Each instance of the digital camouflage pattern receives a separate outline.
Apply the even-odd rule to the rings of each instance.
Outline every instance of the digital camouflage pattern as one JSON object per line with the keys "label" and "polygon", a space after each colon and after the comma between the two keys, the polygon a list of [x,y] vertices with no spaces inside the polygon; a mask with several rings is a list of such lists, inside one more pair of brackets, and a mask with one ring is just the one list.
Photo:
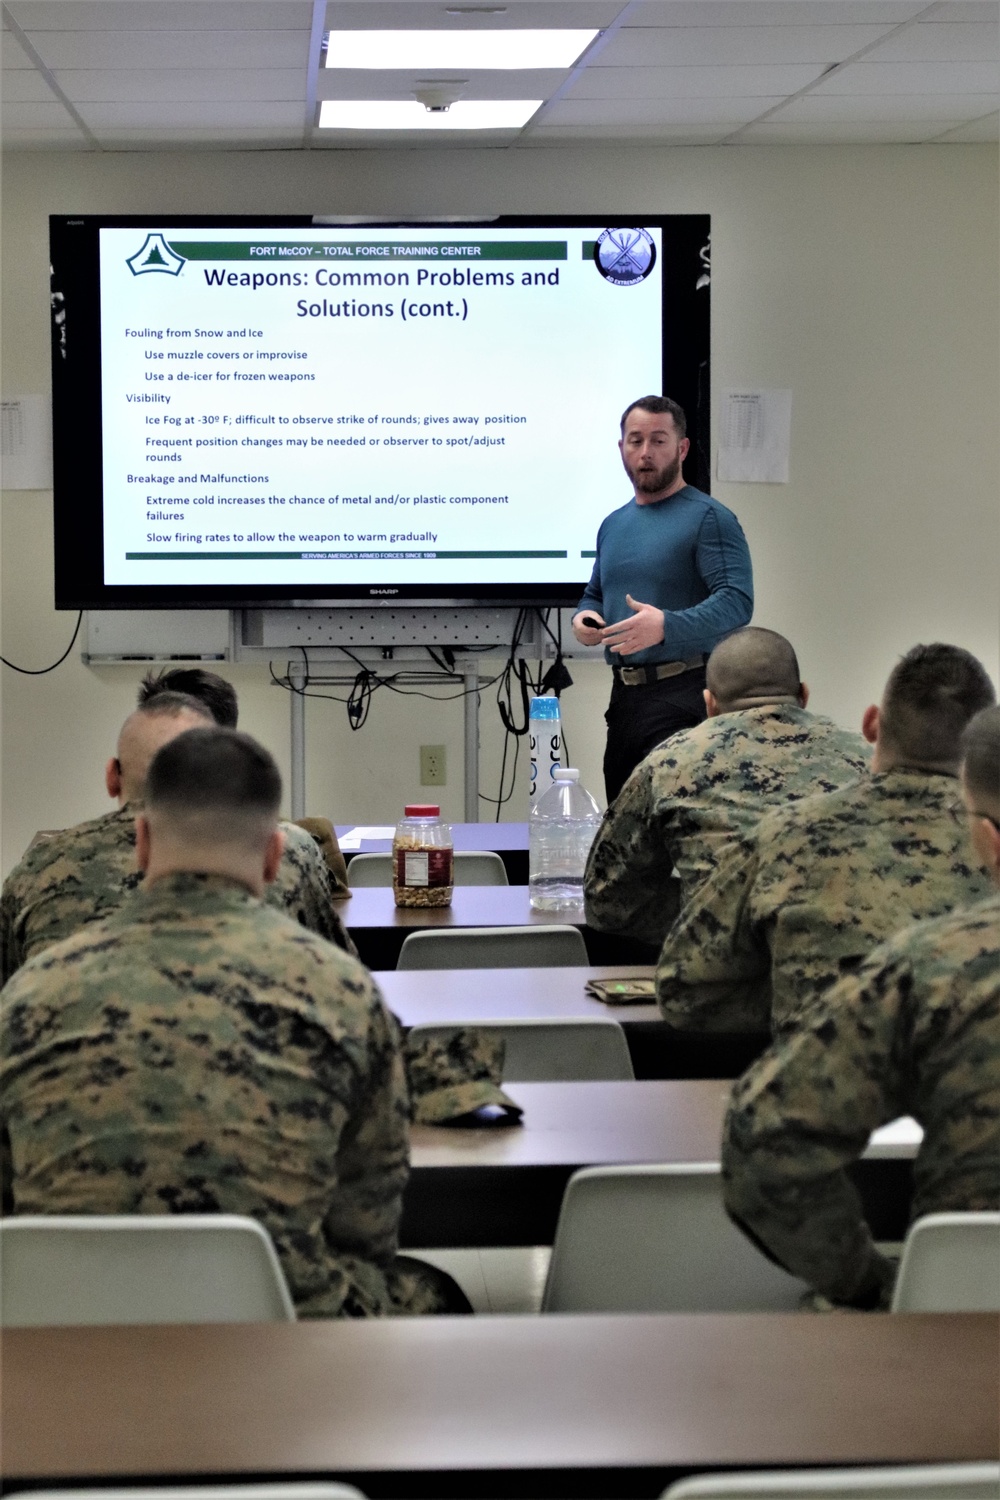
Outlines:
{"label": "digital camouflage pattern", "polygon": [[[135,864],[135,817],[141,805],[133,803],[35,842],[5,881],[0,899],[0,983],[5,983],[29,958],[92,922],[102,920],[118,909],[123,900],[140,886],[142,877]],[[266,902],[283,910],[307,928],[350,952],[355,951],[335,908],[327,866],[313,838],[296,824],[282,823],[287,843],[277,878],[266,894]]]}
{"label": "digital camouflage pattern", "polygon": [[396,1024],[360,963],[253,898],[244,888],[221,876],[177,874],[133,895],[111,916],[31,959],[3,991],[0,1025],[0,1117],[6,1211],[21,1214],[230,1212],[250,1215],[265,1225],[274,1242],[300,1316],[368,1316],[434,1310],[434,1294],[409,1262],[394,1267],[403,1188],[408,1175],[408,1099]]}
{"label": "digital camouflage pattern", "polygon": [[915,1166],[912,1219],[931,1212],[1000,1210],[1000,897],[995,895],[969,909],[911,927],[870,954],[856,975],[845,979],[808,1008],[796,1033],[772,1046],[735,1085],[724,1133],[722,1163],[727,1208],[784,1266],[836,1302],[889,1300],[892,1267],[875,1251],[857,1194],[844,1169],[862,1154],[871,1130],[901,1115],[913,1114],[925,1131]]}
{"label": "digital camouflage pattern", "polygon": [[863,738],[790,702],[724,713],[678,733],[654,750],[634,771],[604,817],[589,856],[585,879],[585,915],[589,926],[661,945],[678,911],[713,870],[723,849],[738,835],[749,830],[767,807],[839,788],[868,770],[871,751]]}
{"label": "digital camouflage pattern", "polygon": [[[84,927],[112,915],[143,882],[135,863],[135,817],[140,805],[129,804],[92,821],[59,832],[33,844],[5,882],[0,900],[0,977],[5,983],[27,960]],[[502,1064],[488,1039],[468,1030],[452,1048],[405,1042],[405,1052],[415,1119],[423,1123],[439,1123],[490,1103],[515,1108],[500,1088]],[[313,837],[295,823],[281,823],[286,845],[276,880],[265,890],[265,905],[279,909],[309,930],[357,957],[356,950],[334,905],[327,865]]]}
{"label": "digital camouflage pattern", "polygon": [[335,829],[329,819],[317,817],[307,817],[295,820],[297,827],[305,829],[315,841],[322,854],[330,875],[332,893],[335,900],[346,899],[350,894],[350,888],[348,883],[346,859],[340,849]]}
{"label": "digital camouflage pattern", "polygon": [[838,791],[768,813],[751,832],[732,845],[666,937],[657,969],[657,996],[663,1016],[675,1027],[705,1031],[779,1031],[794,1024],[796,1012],[846,973],[853,972],[874,946],[912,922],[937,917],[987,896],[991,887],[972,850],[964,817],[956,814],[959,787],[955,777],[900,769],[869,775]]}
{"label": "digital camouflage pattern", "polygon": [[504,1038],[471,1028],[459,1027],[443,1035],[415,1039],[410,1033],[406,1038],[405,1059],[411,1098],[411,1110],[414,1123],[441,1124],[453,1122],[485,1105],[498,1105],[504,1108],[513,1123],[524,1113],[500,1087],[505,1057]]}

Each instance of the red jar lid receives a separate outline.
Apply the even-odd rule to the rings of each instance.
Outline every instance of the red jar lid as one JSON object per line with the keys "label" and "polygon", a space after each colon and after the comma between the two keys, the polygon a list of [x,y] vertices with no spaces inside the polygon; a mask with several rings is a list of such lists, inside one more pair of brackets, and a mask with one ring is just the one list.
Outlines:
{"label": "red jar lid", "polygon": [[440,816],[440,806],[431,804],[409,804],[404,807],[404,815],[407,817],[436,817]]}

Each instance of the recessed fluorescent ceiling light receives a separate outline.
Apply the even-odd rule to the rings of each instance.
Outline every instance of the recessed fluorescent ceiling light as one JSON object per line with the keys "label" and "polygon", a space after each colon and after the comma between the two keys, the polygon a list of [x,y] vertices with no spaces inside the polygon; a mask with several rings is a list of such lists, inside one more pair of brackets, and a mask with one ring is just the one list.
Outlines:
{"label": "recessed fluorescent ceiling light", "polygon": [[327,100],[320,106],[319,128],[359,130],[448,130],[517,129],[524,125],[544,102],[539,100],[486,100],[458,101],[441,112],[431,112],[417,101]]}
{"label": "recessed fluorescent ceiling light", "polygon": [[373,70],[443,68],[492,70],[496,69],[569,68],[599,32],[595,30],[454,30],[442,31],[407,31],[403,30],[331,31],[328,35],[325,66],[329,68]]}

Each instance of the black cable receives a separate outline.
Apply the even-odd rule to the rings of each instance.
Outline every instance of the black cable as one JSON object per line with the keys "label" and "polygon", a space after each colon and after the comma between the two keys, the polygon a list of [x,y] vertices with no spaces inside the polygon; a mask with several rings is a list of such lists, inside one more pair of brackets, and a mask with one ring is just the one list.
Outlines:
{"label": "black cable", "polygon": [[23,675],[44,675],[56,669],[70,654],[77,639],[82,623],[83,610],[80,610],[74,631],[68,646],[61,656],[51,665],[41,669],[26,669],[17,665],[10,661],[6,657],[0,656],[0,663]]}

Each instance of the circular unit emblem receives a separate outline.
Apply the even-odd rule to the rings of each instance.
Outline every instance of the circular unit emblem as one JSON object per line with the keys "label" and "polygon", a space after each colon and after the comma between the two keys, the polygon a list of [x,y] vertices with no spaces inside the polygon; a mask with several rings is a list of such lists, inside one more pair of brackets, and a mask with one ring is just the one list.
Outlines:
{"label": "circular unit emblem", "polygon": [[642,228],[609,228],[602,232],[595,244],[594,257],[596,266],[604,278],[619,286],[634,286],[645,280],[653,269],[656,259],[656,247],[649,233]]}

